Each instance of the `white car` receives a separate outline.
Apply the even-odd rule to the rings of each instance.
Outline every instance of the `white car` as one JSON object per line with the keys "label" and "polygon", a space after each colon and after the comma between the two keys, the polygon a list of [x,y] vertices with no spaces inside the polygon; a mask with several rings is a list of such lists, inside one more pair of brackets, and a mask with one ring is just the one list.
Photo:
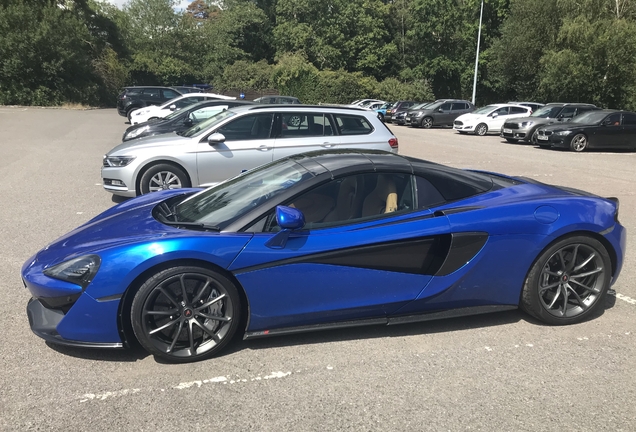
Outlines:
{"label": "white car", "polygon": [[159,106],[152,105],[132,111],[130,118],[131,125],[133,125],[145,122],[152,118],[163,118],[175,111],[195,103],[207,100],[220,99],[229,100],[233,100],[237,98],[211,93],[187,93],[170,100]]}
{"label": "white car", "polygon": [[468,133],[483,136],[489,133],[495,134],[499,134],[505,121],[512,118],[529,116],[533,111],[530,107],[512,104],[492,104],[478,109],[470,113],[464,114],[456,118],[453,124],[453,128],[459,133],[464,134]]}

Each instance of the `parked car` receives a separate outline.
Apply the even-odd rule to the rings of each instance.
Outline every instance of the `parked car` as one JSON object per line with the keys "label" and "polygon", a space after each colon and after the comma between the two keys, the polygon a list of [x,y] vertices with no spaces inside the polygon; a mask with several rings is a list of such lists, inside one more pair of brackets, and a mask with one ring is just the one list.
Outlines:
{"label": "parked car", "polygon": [[380,151],[327,150],[285,157],[206,190],[180,189],[151,194],[117,205],[39,251],[22,266],[21,277],[32,296],[26,308],[32,332],[51,343],[96,348],[125,347],[137,342],[152,355],[169,362],[185,363],[215,356],[240,331],[244,339],[360,325],[388,325],[519,309],[550,325],[575,324],[602,314],[607,293],[620,275],[626,247],[626,231],[619,221],[619,200],[539,183],[535,180],[454,168]]}
{"label": "parked car", "polygon": [[387,150],[397,152],[398,140],[378,118],[375,112],[356,108],[340,108],[321,106],[256,105],[237,107],[224,111],[183,132],[135,139],[118,145],[104,156],[102,174],[104,188],[114,194],[130,197],[162,189],[212,185],[238,175],[243,171],[294,154],[324,148],[343,149],[354,148]]}
{"label": "parked car", "polygon": [[393,121],[394,116],[399,112],[403,112],[418,104],[418,102],[412,101],[405,101],[401,100],[394,103],[391,109],[387,110],[387,114],[384,121],[395,123]]}
{"label": "parked car", "polygon": [[513,118],[526,117],[532,113],[531,108],[527,106],[504,104],[492,104],[478,109],[470,113],[464,114],[458,117],[454,122],[454,129],[461,134],[473,134],[481,136],[488,134],[500,134],[502,126],[504,122]]}
{"label": "parked car", "polygon": [[599,110],[588,112],[575,117],[569,122],[539,127],[537,134],[537,141],[540,147],[567,148],[576,152],[581,152],[588,149],[625,149],[636,150],[636,113],[623,111],[609,110]]}
{"label": "parked car", "polygon": [[539,109],[544,106],[545,106],[545,104],[534,102],[529,102],[523,101],[519,102],[515,101],[509,101],[508,104],[518,105],[527,106],[531,108],[532,112],[533,112]]}
{"label": "parked car", "polygon": [[475,108],[473,104],[464,100],[446,99],[436,101],[417,110],[410,110],[406,117],[406,123],[413,127],[419,127],[430,128],[434,126],[452,126],[456,118],[460,115],[473,111]]}
{"label": "parked car", "polygon": [[134,125],[144,123],[151,119],[156,119],[163,118],[172,113],[190,105],[206,100],[234,100],[237,98],[210,93],[188,93],[177,97],[160,105],[149,106],[144,108],[140,108],[135,110],[130,113],[129,117],[131,125]]}
{"label": "parked car", "polygon": [[191,93],[198,93],[205,89],[191,86],[172,86],[170,87],[178,91],[182,94]]}
{"label": "parked car", "polygon": [[130,114],[133,110],[149,106],[162,104],[181,95],[177,90],[168,87],[148,86],[136,86],[132,87],[125,87],[118,96],[117,105],[117,110],[119,115],[126,117],[130,120]]}
{"label": "parked car", "polygon": [[374,102],[362,107],[369,110],[376,111],[382,106],[385,105],[385,102]]}
{"label": "parked car", "polygon": [[601,109],[591,104],[569,103],[550,103],[534,112],[528,117],[520,118],[504,123],[500,136],[510,143],[525,142],[531,142],[537,145],[536,134],[537,130],[541,126],[558,122],[568,121],[578,115],[589,111]]}
{"label": "parked car", "polygon": [[302,104],[298,98],[289,96],[264,96],[253,100],[257,103],[268,104]]}
{"label": "parked car", "polygon": [[252,105],[255,103],[248,101],[226,100],[209,100],[190,105],[180,110],[173,112],[164,118],[156,118],[140,124],[133,125],[127,128],[122,138],[122,141],[127,141],[138,138],[163,134],[173,132],[177,133],[182,132],[202,122],[224,110],[237,106],[248,105]]}
{"label": "parked car", "polygon": [[378,114],[379,119],[384,122],[387,110],[392,106],[392,103],[385,103],[379,107],[376,111]]}
{"label": "parked car", "polygon": [[376,99],[360,99],[362,100],[357,100],[351,103],[350,106],[358,107],[374,102],[381,102],[385,103],[387,102]]}
{"label": "parked car", "polygon": [[433,102],[428,102],[420,103],[413,106],[403,111],[399,111],[392,116],[391,123],[399,125],[407,125],[406,119],[408,115],[411,111],[416,111],[423,108]]}

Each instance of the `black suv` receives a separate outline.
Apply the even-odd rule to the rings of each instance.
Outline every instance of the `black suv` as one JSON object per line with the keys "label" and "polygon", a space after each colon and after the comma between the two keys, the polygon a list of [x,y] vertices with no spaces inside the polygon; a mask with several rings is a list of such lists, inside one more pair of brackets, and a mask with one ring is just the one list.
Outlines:
{"label": "black suv", "polygon": [[505,122],[501,130],[500,136],[510,143],[525,142],[529,142],[537,144],[537,132],[539,127],[558,122],[566,122],[577,115],[594,110],[600,110],[596,105],[580,103],[550,103],[534,111],[529,117],[515,118]]}
{"label": "black suv", "polygon": [[393,122],[393,119],[398,112],[403,112],[418,104],[418,102],[412,101],[407,101],[401,100],[394,103],[391,108],[386,110],[385,122]]}
{"label": "black suv", "polygon": [[152,105],[159,105],[164,103],[181,95],[182,93],[172,88],[155,86],[136,86],[134,87],[125,87],[119,95],[117,102],[117,110],[120,115],[126,117],[130,120],[130,114],[132,110]]}
{"label": "black suv", "polygon": [[406,123],[414,127],[419,127],[430,128],[434,126],[452,126],[455,119],[460,115],[474,111],[475,107],[472,103],[465,100],[449,99],[436,100],[436,101],[417,110],[411,110],[407,112]]}

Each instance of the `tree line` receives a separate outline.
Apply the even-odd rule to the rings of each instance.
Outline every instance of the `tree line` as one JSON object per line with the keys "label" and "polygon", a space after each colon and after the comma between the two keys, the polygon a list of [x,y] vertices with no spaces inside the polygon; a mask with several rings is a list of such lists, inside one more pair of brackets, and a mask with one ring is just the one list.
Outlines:
{"label": "tree line", "polygon": [[[126,85],[172,85],[196,83],[211,83],[217,91],[273,88],[309,103],[346,103],[364,97],[428,100],[447,97],[469,98],[471,94],[481,0],[194,0],[185,11],[175,11],[176,0],[130,0],[121,10],[108,3],[89,0],[0,0],[0,104],[55,105],[70,102],[101,106],[113,105],[119,89]],[[609,108],[636,109],[636,0],[485,0],[476,104],[514,100],[586,102]]]}

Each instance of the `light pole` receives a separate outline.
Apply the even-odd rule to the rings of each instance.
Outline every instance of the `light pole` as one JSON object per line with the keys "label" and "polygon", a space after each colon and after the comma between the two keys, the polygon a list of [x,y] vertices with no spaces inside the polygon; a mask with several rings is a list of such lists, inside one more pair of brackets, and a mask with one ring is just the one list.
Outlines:
{"label": "light pole", "polygon": [[479,26],[477,42],[476,56],[474,74],[473,88],[472,97],[472,104],[475,105],[476,88],[477,80],[478,64],[479,58],[480,42],[481,34],[482,20],[483,14],[484,0],[481,0],[481,9],[480,13]]}

